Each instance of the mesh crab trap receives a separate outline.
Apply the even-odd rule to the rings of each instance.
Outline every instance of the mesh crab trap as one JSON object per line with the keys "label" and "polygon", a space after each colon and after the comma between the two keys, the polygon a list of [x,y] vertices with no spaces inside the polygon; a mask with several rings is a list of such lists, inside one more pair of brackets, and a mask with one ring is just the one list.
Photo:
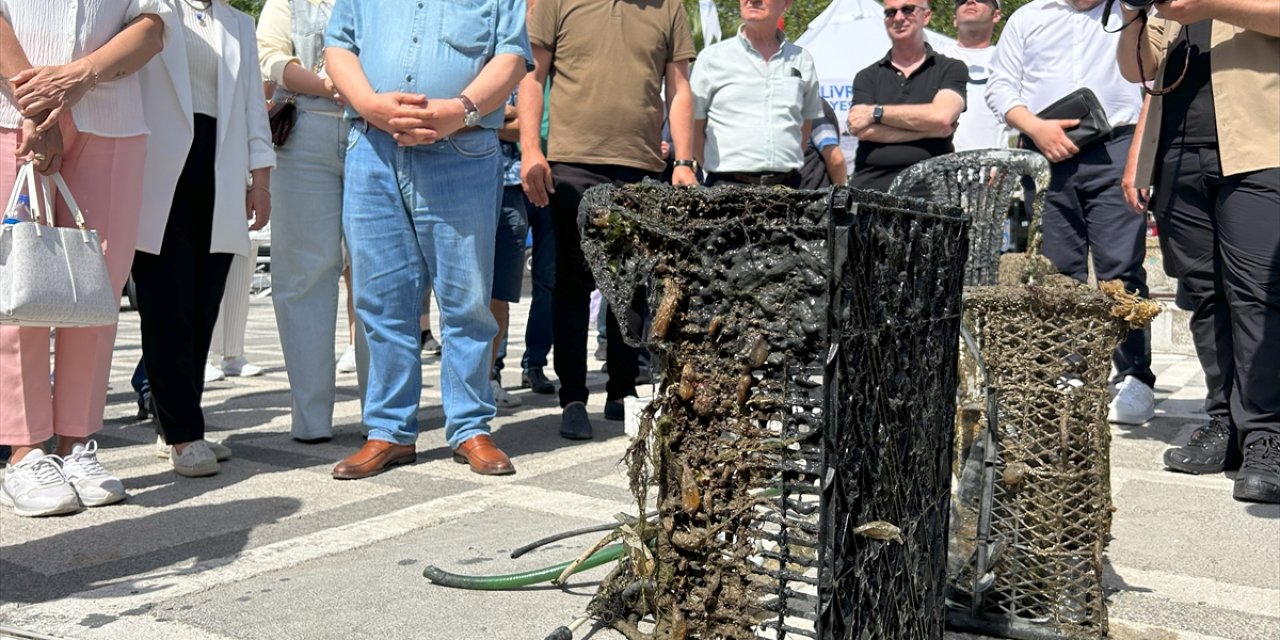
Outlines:
{"label": "mesh crab trap", "polygon": [[[642,509],[649,491],[656,492],[657,517],[630,532],[641,541],[604,581],[588,611],[633,639],[940,639],[943,633],[947,530],[963,271],[969,223],[955,210],[844,188],[819,192],[764,188],[689,190],[648,184],[591,189],[579,209],[584,252],[609,303],[625,308],[636,295],[647,295],[654,314],[644,341],[658,358],[659,389],[627,454],[633,490]],[[656,623],[643,631],[638,621],[649,614]]]}
{"label": "mesh crab trap", "polygon": [[[997,283],[1003,249],[1008,240],[1006,234],[1010,207],[1015,197],[1021,195],[1026,179],[1035,186],[1034,212],[1042,211],[1050,174],[1048,161],[1039,153],[1014,149],[991,149],[963,151],[924,160],[905,169],[894,181],[889,190],[891,194],[907,194],[920,185],[926,185],[932,200],[960,207],[971,218],[970,249],[965,269],[965,286],[993,285]],[[1029,235],[1037,236],[1038,219],[1033,215]]]}
{"label": "mesh crab trap", "polygon": [[998,636],[1031,640],[1105,638],[1108,629],[1103,576],[1103,556],[1111,520],[1109,469],[1108,382],[1112,353],[1132,324],[1146,324],[1156,307],[1124,293],[1118,284],[1103,285],[1107,293],[1069,281],[1046,285],[982,287],[966,290],[965,322],[969,351],[980,358],[963,358],[969,384],[963,384],[957,422],[956,482],[952,508],[948,620],[953,626]]}

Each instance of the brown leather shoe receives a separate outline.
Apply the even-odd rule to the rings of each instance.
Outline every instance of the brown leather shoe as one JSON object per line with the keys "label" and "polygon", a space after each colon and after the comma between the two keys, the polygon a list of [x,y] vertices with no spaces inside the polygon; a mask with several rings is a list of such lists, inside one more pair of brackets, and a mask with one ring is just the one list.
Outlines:
{"label": "brown leather shoe", "polygon": [[473,472],[482,475],[508,475],[516,473],[514,467],[506,454],[496,447],[489,435],[477,435],[465,441],[454,450],[453,458],[455,462],[468,464]]}
{"label": "brown leather shoe", "polygon": [[359,450],[336,465],[331,474],[336,479],[360,479],[375,475],[394,465],[410,464],[416,461],[415,445],[398,445],[394,443],[380,440],[368,440]]}

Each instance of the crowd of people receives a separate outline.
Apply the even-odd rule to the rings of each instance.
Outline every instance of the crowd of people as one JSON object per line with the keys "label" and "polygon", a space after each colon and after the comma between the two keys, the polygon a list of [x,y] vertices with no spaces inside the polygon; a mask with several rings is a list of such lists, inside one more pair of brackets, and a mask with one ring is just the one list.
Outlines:
{"label": "crowd of people", "polygon": [[[954,0],[957,43],[935,47],[926,39],[929,0],[883,0],[890,50],[856,75],[848,118],[841,123],[821,97],[817,61],[778,28],[791,0],[740,0],[740,30],[698,52],[681,1],[499,0],[453,3],[378,0],[265,0],[258,23],[219,0],[85,0],[77,4],[0,0],[0,146],[0,183],[11,184],[21,162],[63,177],[90,209],[115,285],[133,273],[142,328],[140,408],[157,422],[160,450],[182,476],[214,475],[233,451],[206,437],[200,396],[209,377],[257,373],[243,357],[244,287],[257,252],[249,233],[270,224],[272,297],[291,394],[291,437],[307,445],[331,440],[337,373],[356,371],[367,440],[331,470],[335,479],[361,479],[416,460],[422,351],[438,349],[445,436],[455,460],[481,475],[512,475],[516,468],[489,433],[496,411],[520,404],[500,383],[512,302],[521,300],[526,236],[533,236],[531,308],[521,364],[521,386],[559,398],[563,439],[593,438],[587,374],[593,276],[583,257],[576,213],[585,189],[654,179],[685,187],[743,185],[818,188],[834,184],[884,191],[907,166],[954,151],[1018,146],[1041,153],[1053,164],[1042,223],[1044,255],[1063,273],[1085,282],[1090,270],[1145,296],[1146,211],[1159,221],[1166,268],[1176,277],[1209,389],[1209,422],[1164,456],[1167,468],[1192,474],[1236,470],[1235,498],[1280,503],[1280,140],[1280,6],[1273,0],[1167,0],[1149,16],[1103,0],[1035,0],[1010,15],[995,46],[1001,0]],[[22,516],[52,515],[125,499],[124,485],[96,459],[116,327],[58,329],[51,373],[49,328],[0,326],[0,444],[11,447],[0,499]],[[626,344],[620,326],[640,326],[649,312],[639,297],[604,310],[605,420],[620,420],[646,371],[643,351]],[[1155,395],[1148,335],[1135,329],[1114,353],[1116,391],[1109,420],[1137,426],[1154,417]],[[1073,135],[1081,121],[1039,116],[1063,97],[1088,88],[1111,130],[1086,141]],[[333,346],[342,277],[348,277],[351,346],[335,364]],[[841,129],[859,141],[850,168],[840,147]],[[440,318],[434,334],[426,318],[431,296]]]}

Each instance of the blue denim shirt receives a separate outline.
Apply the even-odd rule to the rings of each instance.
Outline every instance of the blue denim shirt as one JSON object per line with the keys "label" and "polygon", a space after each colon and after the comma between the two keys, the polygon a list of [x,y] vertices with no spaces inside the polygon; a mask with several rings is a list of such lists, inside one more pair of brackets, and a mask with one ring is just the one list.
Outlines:
{"label": "blue denim shirt", "polygon": [[[427,95],[428,99],[455,98],[476,78],[483,67],[496,55],[512,54],[524,57],[527,71],[534,69],[525,23],[526,0],[337,0],[326,32],[325,46],[345,49],[357,55],[373,89],[379,93],[397,91]],[[502,108],[481,117],[481,127],[500,129],[503,119]]]}
{"label": "blue denim shirt", "polygon": [[[500,142],[500,148],[503,159],[503,186],[517,186],[521,185],[520,175],[521,171],[521,153],[518,143]],[[515,106],[518,94],[518,88],[510,97],[508,104]]]}

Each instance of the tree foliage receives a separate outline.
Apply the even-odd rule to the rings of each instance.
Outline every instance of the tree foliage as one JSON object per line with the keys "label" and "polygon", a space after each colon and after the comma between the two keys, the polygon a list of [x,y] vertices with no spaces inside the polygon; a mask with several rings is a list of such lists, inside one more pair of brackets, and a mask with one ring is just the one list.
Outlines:
{"label": "tree foliage", "polygon": [[227,0],[230,5],[250,15],[256,20],[260,11],[264,0]]}

